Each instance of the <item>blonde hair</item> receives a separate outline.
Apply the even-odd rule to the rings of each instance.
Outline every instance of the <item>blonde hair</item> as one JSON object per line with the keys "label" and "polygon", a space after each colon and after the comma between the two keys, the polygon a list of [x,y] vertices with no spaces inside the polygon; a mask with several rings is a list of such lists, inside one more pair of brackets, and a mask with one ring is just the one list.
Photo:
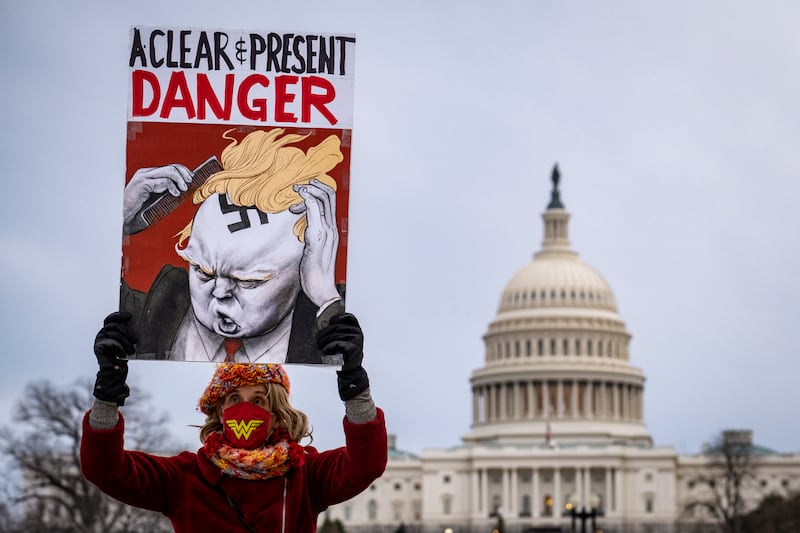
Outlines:
{"label": "blonde hair", "polygon": [[[232,141],[221,153],[223,170],[212,175],[193,195],[193,203],[198,205],[214,194],[227,194],[234,205],[257,208],[264,213],[277,213],[303,201],[302,197],[292,188],[296,185],[308,184],[311,179],[316,179],[336,190],[336,181],[327,173],[343,160],[338,136],[331,135],[318,144],[304,152],[299,148],[289,145],[306,139],[309,135],[289,134],[279,138],[286,131],[280,127],[268,131],[257,130],[244,137],[240,143],[229,135],[234,129],[227,130],[222,137]],[[304,214],[294,225],[294,233],[301,243],[308,220]],[[177,236],[179,247],[191,235],[192,225],[191,220]]]}
{"label": "blonde hair", "polygon": [[[313,441],[307,415],[291,406],[286,389],[280,383],[264,383],[267,395],[267,404],[266,409],[273,415],[272,426],[284,426],[292,439],[297,442],[307,436]],[[199,439],[203,444],[211,433],[223,431],[223,426],[218,413],[218,408],[224,401],[224,399],[214,406],[200,430]]]}

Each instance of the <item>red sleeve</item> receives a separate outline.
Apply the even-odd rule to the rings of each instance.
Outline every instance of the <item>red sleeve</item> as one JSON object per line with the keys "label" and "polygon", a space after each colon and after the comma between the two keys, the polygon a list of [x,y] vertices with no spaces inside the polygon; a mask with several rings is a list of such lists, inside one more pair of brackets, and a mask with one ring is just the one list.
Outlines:
{"label": "red sleeve", "polygon": [[344,427],[346,446],[321,453],[312,460],[307,470],[309,476],[308,485],[313,504],[319,512],[332,505],[348,500],[365,490],[372,482],[383,474],[388,458],[387,436],[383,411],[378,408],[376,416],[372,421],[362,424],[356,424],[344,419]]}
{"label": "red sleeve", "polygon": [[120,419],[115,427],[107,430],[93,429],[88,422],[89,412],[84,417],[80,450],[81,468],[84,477],[109,496],[127,504],[167,514],[170,507],[170,497],[179,493],[178,487],[182,478],[182,464],[191,460],[189,452],[173,457],[160,457],[137,451],[126,451],[123,444],[124,420],[120,413]]}

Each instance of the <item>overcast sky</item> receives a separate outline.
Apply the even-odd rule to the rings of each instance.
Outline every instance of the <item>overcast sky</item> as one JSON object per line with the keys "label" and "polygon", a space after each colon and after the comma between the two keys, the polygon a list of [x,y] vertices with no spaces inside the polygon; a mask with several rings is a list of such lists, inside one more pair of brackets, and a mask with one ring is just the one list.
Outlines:
{"label": "overcast sky", "polygon": [[[645,372],[645,418],[655,442],[691,454],[723,428],[753,428],[757,443],[782,451],[800,451],[797,408],[800,248],[798,244],[800,176],[800,8],[796,2],[692,1],[635,2],[563,1],[353,2],[189,1],[174,2],[28,1],[0,5],[3,202],[0,225],[3,356],[0,377],[0,423],[8,423],[25,384],[42,378],[66,384],[97,371],[91,344],[104,316],[117,307],[126,116],[129,27],[139,25],[301,32],[357,34],[347,305],[363,322],[372,392],[401,448],[414,452],[458,445],[471,420],[470,374],[484,363],[483,334],[494,317],[501,292],[512,275],[529,262],[542,241],[541,213],[548,202],[550,167],[558,161],[574,249],[608,280],[632,338],[630,362]],[[159,407],[170,411],[173,433],[192,449],[200,444],[191,425],[203,422],[195,404],[213,370],[207,363],[131,362],[130,380],[152,394]],[[291,367],[293,402],[310,415],[320,448],[342,444],[341,415],[333,370]]]}

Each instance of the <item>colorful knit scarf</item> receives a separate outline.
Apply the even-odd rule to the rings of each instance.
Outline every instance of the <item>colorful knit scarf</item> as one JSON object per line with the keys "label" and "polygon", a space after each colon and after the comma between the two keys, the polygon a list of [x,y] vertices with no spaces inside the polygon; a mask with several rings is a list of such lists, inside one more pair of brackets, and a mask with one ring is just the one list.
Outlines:
{"label": "colorful knit scarf", "polygon": [[261,480],[285,475],[289,470],[301,467],[304,463],[304,451],[303,447],[291,439],[285,428],[279,428],[274,430],[267,443],[263,448],[248,450],[232,447],[224,441],[222,432],[215,432],[208,436],[204,447],[209,460],[213,463],[225,474],[236,478],[252,480]]}

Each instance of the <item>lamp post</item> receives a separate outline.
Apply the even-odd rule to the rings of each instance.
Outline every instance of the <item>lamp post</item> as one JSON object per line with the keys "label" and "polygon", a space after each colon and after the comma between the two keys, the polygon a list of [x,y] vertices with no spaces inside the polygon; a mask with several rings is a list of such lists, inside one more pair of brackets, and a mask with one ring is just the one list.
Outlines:
{"label": "lamp post", "polygon": [[581,519],[581,528],[580,533],[587,533],[586,524],[587,519],[591,518],[591,533],[596,532],[596,521],[597,511],[594,507],[587,511],[585,507],[582,507],[580,512],[577,512],[574,506],[571,510],[572,524],[572,533],[576,533],[576,519]]}

